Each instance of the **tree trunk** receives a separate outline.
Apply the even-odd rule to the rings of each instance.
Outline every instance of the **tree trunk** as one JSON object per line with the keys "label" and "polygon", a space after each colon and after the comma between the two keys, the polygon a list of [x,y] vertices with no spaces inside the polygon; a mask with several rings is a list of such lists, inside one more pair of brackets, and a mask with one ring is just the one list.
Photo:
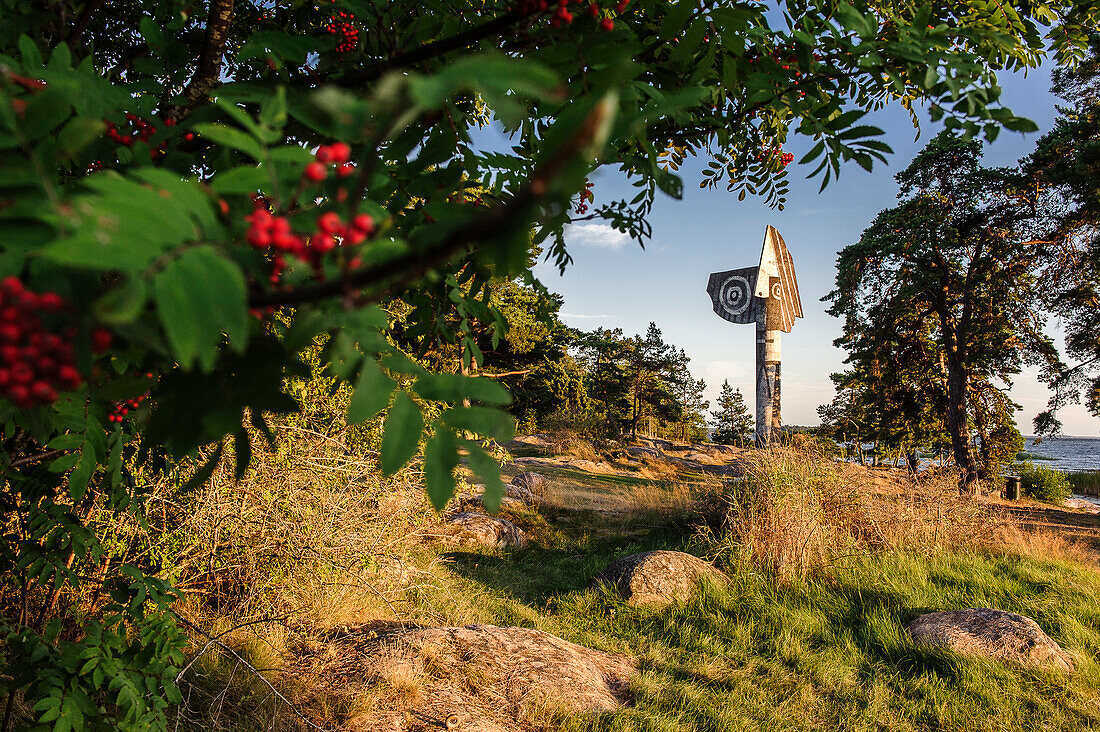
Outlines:
{"label": "tree trunk", "polygon": [[971,449],[967,417],[967,395],[968,375],[963,364],[949,354],[947,361],[948,372],[947,379],[947,392],[948,401],[945,427],[951,438],[953,455],[960,472],[959,483],[959,491],[961,495],[976,496],[979,488],[979,480],[975,463]]}

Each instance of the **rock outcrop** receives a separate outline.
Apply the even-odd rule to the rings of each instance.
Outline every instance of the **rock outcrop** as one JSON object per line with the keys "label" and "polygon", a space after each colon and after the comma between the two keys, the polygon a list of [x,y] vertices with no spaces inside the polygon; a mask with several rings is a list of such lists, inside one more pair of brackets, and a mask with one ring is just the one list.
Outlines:
{"label": "rock outcrop", "polygon": [[914,641],[919,644],[945,646],[961,653],[985,656],[999,660],[1046,667],[1071,673],[1075,666],[1073,659],[1030,618],[1015,613],[985,608],[970,608],[961,610],[931,613],[920,616],[909,624],[908,629]]}
{"label": "rock outcrop", "polygon": [[394,701],[349,721],[348,730],[407,729],[405,719],[433,723],[432,728],[491,731],[529,729],[528,720],[540,718],[547,707],[572,714],[614,711],[619,707],[635,667],[628,658],[583,647],[542,631],[526,628],[473,625],[464,627],[371,629],[353,630],[328,642],[325,655],[339,660],[323,663],[323,674],[350,685],[388,684],[396,690]]}
{"label": "rock outcrop", "polygon": [[542,493],[548,485],[548,480],[541,474],[534,472],[524,472],[514,477],[510,484],[527,491],[533,494],[538,495]]}
{"label": "rock outcrop", "polygon": [[626,556],[613,561],[594,580],[614,590],[630,603],[644,605],[666,605],[674,601],[688,599],[701,580],[705,579],[720,584],[725,583],[726,577],[712,565],[692,555],[674,551],[657,550]]}
{"label": "rock outcrop", "polygon": [[480,545],[499,548],[514,547],[520,548],[526,546],[526,537],[523,531],[514,524],[506,520],[479,513],[463,512],[450,517],[443,526],[449,539],[457,543]]}

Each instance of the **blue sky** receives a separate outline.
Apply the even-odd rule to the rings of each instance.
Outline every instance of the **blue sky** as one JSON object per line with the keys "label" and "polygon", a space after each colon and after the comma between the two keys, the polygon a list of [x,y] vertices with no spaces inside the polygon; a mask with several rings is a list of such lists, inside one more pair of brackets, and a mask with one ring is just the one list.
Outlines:
{"label": "blue sky", "polygon": [[[728,324],[713,313],[705,287],[709,273],[756,264],[766,224],[780,230],[794,258],[805,316],[783,340],[783,421],[787,424],[817,424],[816,407],[831,400],[833,393],[828,374],[843,369],[844,353],[831,344],[840,334],[840,322],[825,314],[820,298],[832,289],[837,251],[856,240],[878,212],[896,203],[897,186],[893,178],[939,129],[924,118],[919,141],[906,112],[897,105],[867,118],[883,129],[894,154],[868,174],[853,163],[842,170],[842,176],[818,194],[819,182],[804,179],[813,166],[790,165],[791,192],[782,213],[748,197],[743,203],[723,189],[705,191],[697,187],[703,163],[693,158],[681,171],[686,187],[681,202],[660,194],[652,213],[653,237],[644,250],[624,235],[602,225],[573,225],[566,235],[574,262],[562,277],[551,264],[541,263],[534,271],[550,290],[563,294],[562,320],[586,331],[598,327],[621,328],[628,334],[643,333],[650,321],[657,323],[667,341],[685,349],[694,375],[707,381],[707,396],[713,402],[724,378],[751,400],[754,393],[754,327]],[[1002,77],[1003,101],[1017,113],[1036,121],[1041,132],[1027,135],[1005,131],[986,151],[985,165],[1009,165],[1031,150],[1038,135],[1049,129],[1056,113],[1047,69]],[[1022,406],[1016,420],[1023,433],[1030,434],[1032,416],[1043,408],[1049,395],[1032,370],[1019,375],[1011,396]],[[616,171],[608,170],[594,176],[596,204],[636,193]],[[1100,434],[1100,423],[1079,406],[1062,411],[1066,435]],[[807,140],[794,139],[787,149],[799,159],[810,146]],[[1056,322],[1051,331],[1058,337]]]}

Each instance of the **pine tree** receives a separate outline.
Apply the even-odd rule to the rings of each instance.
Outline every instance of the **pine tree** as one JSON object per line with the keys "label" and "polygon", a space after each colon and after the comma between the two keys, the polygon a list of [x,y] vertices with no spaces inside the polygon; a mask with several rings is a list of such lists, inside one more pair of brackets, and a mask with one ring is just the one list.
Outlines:
{"label": "pine tree", "polygon": [[712,436],[712,441],[721,444],[742,444],[750,439],[754,430],[754,421],[748,410],[743,397],[739,390],[735,390],[729,385],[728,380],[724,380],[718,399],[718,410],[711,413],[714,420],[715,430]]}

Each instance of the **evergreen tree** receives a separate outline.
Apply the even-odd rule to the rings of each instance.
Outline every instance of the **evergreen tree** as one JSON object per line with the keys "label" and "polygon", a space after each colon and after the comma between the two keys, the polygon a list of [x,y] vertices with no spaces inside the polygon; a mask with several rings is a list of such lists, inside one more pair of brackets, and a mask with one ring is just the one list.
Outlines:
{"label": "evergreen tree", "polygon": [[1054,72],[1052,91],[1069,103],[1058,108],[1060,113],[1052,130],[1039,140],[1032,155],[1025,160],[1025,168],[1039,194],[1038,207],[1044,218],[1044,238],[1056,249],[1060,265],[1048,282],[1048,305],[1064,324],[1066,351],[1074,365],[1058,364],[1043,375],[1054,390],[1049,410],[1037,416],[1034,425],[1037,435],[1055,434],[1062,428],[1055,414],[1062,405],[1084,400],[1086,408],[1095,416],[1100,418],[1100,188],[1097,183],[1100,178],[1100,35],[1092,35],[1089,56],[1076,67],[1061,67]]}
{"label": "evergreen tree", "polygon": [[[981,145],[946,132],[937,136],[897,178],[901,188],[901,204],[879,214],[857,243],[843,249],[838,265],[837,288],[825,298],[834,302],[829,312],[845,319],[844,334],[836,343],[850,352],[848,361],[864,372],[873,397],[882,411],[895,409],[898,393],[891,376],[900,374],[903,383],[921,389],[919,380],[933,378],[943,386],[944,401],[938,405],[960,475],[960,491],[973,494],[983,473],[991,474],[997,466],[982,461],[1002,452],[991,447],[998,435],[1010,437],[1012,405],[1004,394],[1023,365],[1056,361],[1052,342],[1043,332],[1041,301],[1046,254],[1036,230],[1038,221],[1026,198],[1027,186],[1017,171],[981,168]],[[932,418],[919,401],[902,426],[921,425]],[[971,449],[975,432],[981,444],[990,445],[976,456]]]}
{"label": "evergreen tree", "polygon": [[724,380],[718,399],[718,410],[711,413],[715,430],[711,437],[713,442],[721,444],[742,444],[750,440],[754,432],[754,421],[739,390],[731,387],[728,380]]}

